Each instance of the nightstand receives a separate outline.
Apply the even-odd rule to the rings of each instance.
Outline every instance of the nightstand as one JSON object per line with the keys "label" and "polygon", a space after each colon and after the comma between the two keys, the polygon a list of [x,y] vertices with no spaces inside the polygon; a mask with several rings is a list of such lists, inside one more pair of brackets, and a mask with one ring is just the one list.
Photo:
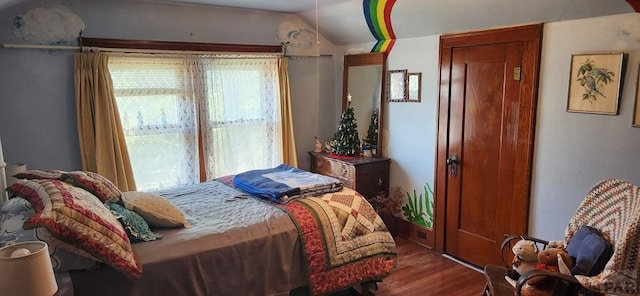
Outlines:
{"label": "nightstand", "polygon": [[337,178],[342,181],[345,187],[355,190],[367,198],[375,197],[380,191],[389,192],[389,179],[390,159],[382,157],[360,157],[344,159],[338,159],[330,157],[327,153],[307,152],[311,157],[311,170],[312,172]]}

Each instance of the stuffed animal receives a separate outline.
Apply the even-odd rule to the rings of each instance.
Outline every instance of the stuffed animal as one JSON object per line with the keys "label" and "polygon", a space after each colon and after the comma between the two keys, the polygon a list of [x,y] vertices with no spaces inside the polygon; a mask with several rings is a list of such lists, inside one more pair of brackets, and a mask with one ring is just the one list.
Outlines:
{"label": "stuffed animal", "polygon": [[[549,277],[533,277],[524,285],[521,291],[521,295],[526,296],[544,296],[567,295],[569,287],[567,282]],[[544,269],[553,272],[559,272],[570,275],[570,270],[574,263],[567,252],[563,249],[557,248],[548,248],[539,252],[537,257],[538,263],[536,266],[537,269]]]}
{"label": "stuffed animal", "polygon": [[515,281],[518,281],[519,276],[532,269],[536,267],[534,266],[538,263],[537,258],[539,251],[534,241],[526,240],[524,238],[513,244],[512,251],[514,255],[512,263],[511,269],[507,271],[508,277]]}

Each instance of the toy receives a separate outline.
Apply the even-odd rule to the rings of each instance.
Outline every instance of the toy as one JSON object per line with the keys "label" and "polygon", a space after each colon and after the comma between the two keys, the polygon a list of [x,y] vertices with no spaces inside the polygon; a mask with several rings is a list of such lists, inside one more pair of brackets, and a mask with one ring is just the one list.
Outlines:
{"label": "toy", "polygon": [[[521,291],[521,295],[526,296],[539,296],[562,295],[567,295],[568,289],[569,287],[567,282],[560,280],[556,280],[550,277],[541,276],[531,278],[523,287]],[[570,275],[570,269],[573,265],[573,261],[564,249],[556,248],[548,248],[539,252],[537,257],[538,261],[536,268],[547,270],[553,272],[559,272]]]}
{"label": "toy", "polygon": [[318,137],[315,137],[315,143],[314,152],[318,153],[322,152],[322,146],[321,142],[316,138]]}
{"label": "toy", "polygon": [[538,262],[537,258],[539,251],[534,241],[526,240],[524,238],[513,244],[512,251],[514,255],[512,262],[512,268],[506,272],[509,278],[515,281],[518,280],[519,276],[530,270],[535,268],[535,266]]}

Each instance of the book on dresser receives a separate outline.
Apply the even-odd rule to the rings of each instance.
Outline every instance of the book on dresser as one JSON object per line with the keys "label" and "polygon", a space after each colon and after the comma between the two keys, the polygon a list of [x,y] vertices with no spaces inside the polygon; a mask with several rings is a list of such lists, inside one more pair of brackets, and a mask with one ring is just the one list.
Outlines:
{"label": "book on dresser", "polygon": [[355,190],[368,199],[374,197],[380,192],[385,192],[386,195],[389,191],[389,177],[390,159],[382,157],[351,157],[343,159],[334,158],[323,152],[308,152],[311,158],[311,170],[312,172],[337,178],[341,180],[345,187]]}

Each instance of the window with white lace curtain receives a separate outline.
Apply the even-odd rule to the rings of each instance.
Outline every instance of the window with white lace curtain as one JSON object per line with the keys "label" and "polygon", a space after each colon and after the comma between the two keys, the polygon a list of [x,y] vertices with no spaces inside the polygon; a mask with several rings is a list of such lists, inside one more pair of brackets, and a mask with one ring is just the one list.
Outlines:
{"label": "window with white lace curtain", "polygon": [[138,190],[151,190],[186,185],[252,169],[272,167],[282,162],[280,108],[277,59],[269,57],[185,56],[180,57],[170,56],[137,55],[133,56],[114,55],[109,58],[109,67],[113,82],[115,95]]}

